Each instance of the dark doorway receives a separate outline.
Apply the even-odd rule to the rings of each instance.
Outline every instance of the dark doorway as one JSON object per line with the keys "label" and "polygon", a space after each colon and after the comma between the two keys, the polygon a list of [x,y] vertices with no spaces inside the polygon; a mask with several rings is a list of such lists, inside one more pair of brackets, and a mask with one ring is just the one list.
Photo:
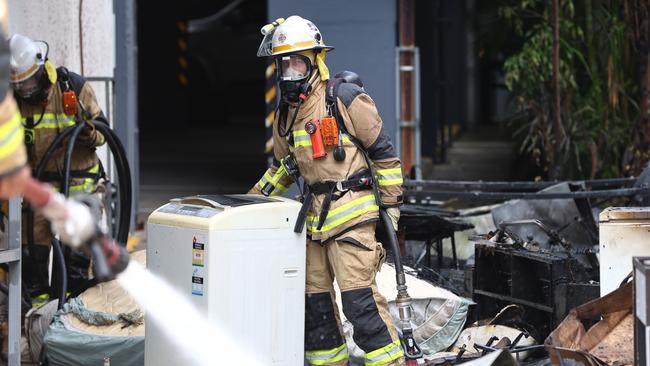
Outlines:
{"label": "dark doorway", "polygon": [[255,57],[261,37],[259,30],[266,20],[266,2],[234,0],[216,1],[187,0],[163,5],[148,1],[138,1],[138,61],[141,210],[145,213],[174,197],[202,193],[243,193],[257,181],[263,172],[265,163],[264,150],[264,79],[265,61]]}
{"label": "dark doorway", "polygon": [[416,45],[419,47],[420,57],[422,156],[433,158],[433,162],[443,162],[446,158],[446,148],[450,145],[454,132],[466,126],[467,98],[466,30],[465,1],[451,0],[417,0],[415,16]]}

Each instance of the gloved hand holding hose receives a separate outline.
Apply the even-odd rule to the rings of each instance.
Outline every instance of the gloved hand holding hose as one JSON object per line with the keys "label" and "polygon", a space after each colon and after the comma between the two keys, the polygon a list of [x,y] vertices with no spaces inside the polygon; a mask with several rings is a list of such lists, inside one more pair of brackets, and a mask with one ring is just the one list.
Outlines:
{"label": "gloved hand holding hose", "polygon": [[67,199],[61,194],[53,191],[51,187],[31,178],[25,185],[24,194],[25,199],[36,209],[40,210],[45,217],[51,222],[54,233],[59,235],[61,241],[73,247],[78,247],[97,234],[97,228],[91,213],[89,207],[77,201]]}
{"label": "gloved hand holding hose", "polygon": [[52,231],[59,236],[62,242],[76,248],[88,244],[95,260],[95,273],[100,280],[112,279],[116,275],[125,269],[129,261],[129,255],[125,248],[117,243],[100,230],[91,209],[94,203],[67,199],[61,194],[53,191],[51,187],[30,177],[24,188],[24,197],[31,205],[42,213],[52,224]]}

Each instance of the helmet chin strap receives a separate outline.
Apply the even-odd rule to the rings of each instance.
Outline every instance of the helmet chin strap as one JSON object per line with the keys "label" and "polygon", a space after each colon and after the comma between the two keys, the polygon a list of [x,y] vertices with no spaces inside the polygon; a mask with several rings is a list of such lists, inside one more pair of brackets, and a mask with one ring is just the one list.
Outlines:
{"label": "helmet chin strap", "polygon": [[322,82],[323,81],[329,80],[330,76],[329,75],[329,70],[325,63],[326,51],[325,49],[321,50],[319,51],[321,52],[316,53],[315,60]]}

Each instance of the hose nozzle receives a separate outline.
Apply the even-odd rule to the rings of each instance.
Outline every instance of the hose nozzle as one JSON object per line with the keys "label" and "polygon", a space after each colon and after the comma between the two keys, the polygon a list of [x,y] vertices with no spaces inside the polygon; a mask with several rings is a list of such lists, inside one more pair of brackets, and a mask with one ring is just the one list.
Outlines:
{"label": "hose nozzle", "polygon": [[420,358],[423,356],[423,352],[417,344],[413,336],[413,330],[411,322],[413,318],[412,298],[409,295],[407,291],[407,287],[404,280],[402,283],[400,276],[404,276],[404,272],[398,275],[398,293],[395,301],[400,321],[400,326],[402,333],[402,345],[404,350],[405,358],[408,360],[415,360]]}
{"label": "hose nozzle", "polygon": [[110,238],[106,236],[102,236],[90,244],[90,248],[94,261],[94,269],[96,277],[101,281],[105,281],[114,279],[116,275],[125,270],[130,260],[130,256],[125,247],[120,245]]}

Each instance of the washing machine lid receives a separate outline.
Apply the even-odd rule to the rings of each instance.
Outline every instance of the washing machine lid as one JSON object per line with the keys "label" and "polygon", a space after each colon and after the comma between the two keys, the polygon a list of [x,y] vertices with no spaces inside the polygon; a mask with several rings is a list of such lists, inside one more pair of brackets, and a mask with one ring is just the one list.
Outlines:
{"label": "washing machine lid", "polygon": [[650,207],[609,207],[600,213],[600,223],[605,222],[623,220],[641,220],[645,221],[650,220]]}
{"label": "washing machine lid", "polygon": [[169,202],[207,206],[213,208],[221,208],[234,207],[273,202],[282,202],[276,199],[257,195],[236,194],[230,195],[212,194],[210,195],[202,195],[190,196],[178,199],[174,199]]}
{"label": "washing machine lid", "polygon": [[171,199],[169,203],[158,210],[159,212],[185,216],[191,216],[199,218],[210,218],[223,211],[231,208],[256,204],[275,202],[282,202],[281,200],[259,196],[241,194],[237,195],[223,195],[216,194],[212,195],[198,195]]}

